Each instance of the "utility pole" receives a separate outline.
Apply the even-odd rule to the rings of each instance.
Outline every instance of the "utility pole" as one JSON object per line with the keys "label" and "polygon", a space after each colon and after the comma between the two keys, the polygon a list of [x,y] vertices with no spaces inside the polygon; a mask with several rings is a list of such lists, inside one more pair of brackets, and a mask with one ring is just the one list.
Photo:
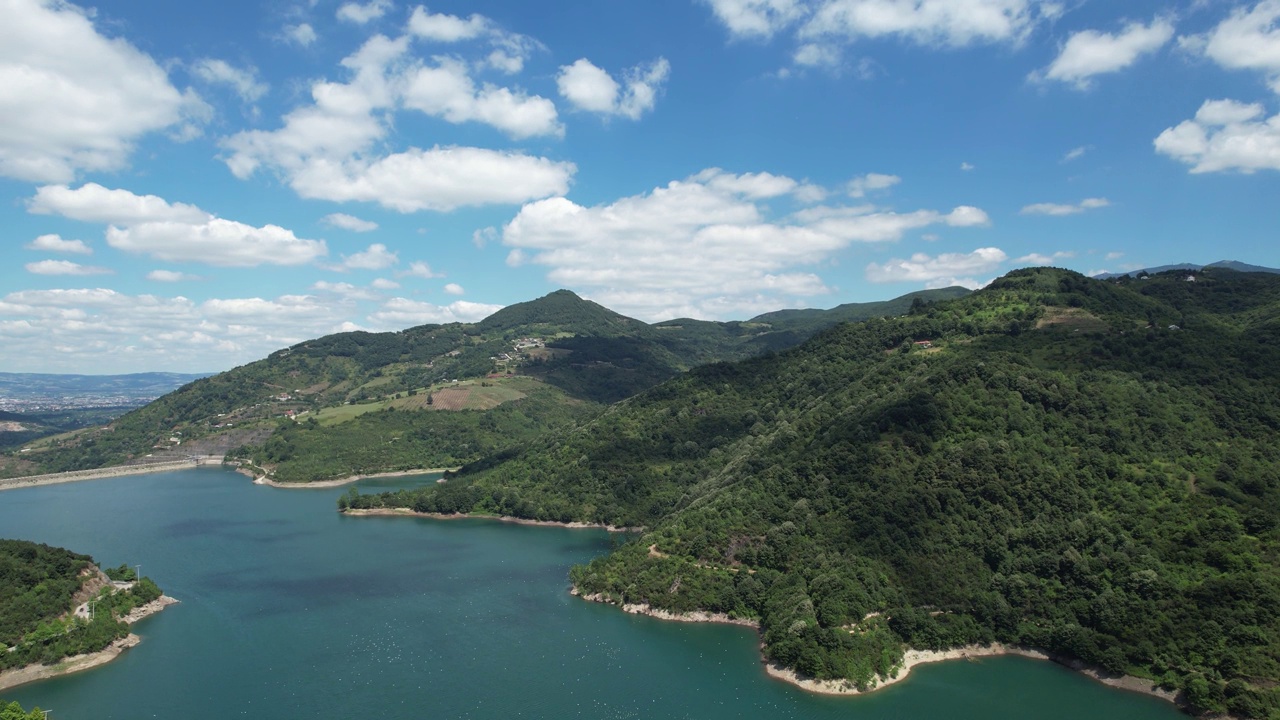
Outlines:
{"label": "utility pole", "polygon": [[140,570],[141,565],[139,564],[135,566],[136,572],[135,582],[140,581],[142,578]]}
{"label": "utility pole", "polygon": [[89,601],[90,611],[90,622],[94,621],[96,604],[99,602],[99,599],[92,599]]}
{"label": "utility pole", "polygon": [[49,715],[51,712],[51,710],[40,710],[40,712],[42,712],[44,716],[44,720],[48,720]]}

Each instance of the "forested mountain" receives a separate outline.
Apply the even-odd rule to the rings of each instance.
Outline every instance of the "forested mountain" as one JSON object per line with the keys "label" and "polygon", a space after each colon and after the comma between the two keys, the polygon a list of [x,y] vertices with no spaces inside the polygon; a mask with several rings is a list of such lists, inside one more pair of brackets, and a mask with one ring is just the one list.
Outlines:
{"label": "forested mountain", "polygon": [[906,316],[838,326],[789,351],[740,362],[705,365],[612,407],[591,423],[477,462],[432,489],[343,499],[353,507],[402,506],[428,512],[473,512],[646,527],[645,534],[571,574],[582,593],[675,611],[708,610],[759,620],[767,658],[812,677],[866,684],[893,672],[906,647],[935,648],[996,641],[1029,645],[1181,689],[1195,710],[1258,717],[1280,716],[1280,331],[1280,276],[1209,268],[1187,283],[1184,272],[1102,281],[1055,269],[1018,270],[965,298],[917,307]]}
{"label": "forested mountain", "polygon": [[280,350],[265,359],[190,384],[112,422],[107,428],[64,434],[29,444],[29,451],[0,459],[0,477],[99,467],[195,454],[230,454],[255,463],[281,480],[308,481],[376,471],[461,464],[528,440],[547,429],[582,422],[612,403],[633,395],[705,362],[742,358],[796,345],[819,330],[856,315],[904,313],[914,304],[968,292],[953,288],[914,294],[889,302],[805,312],[803,319],[723,323],[682,321],[652,325],[623,316],[565,290],[505,308],[476,324],[427,325],[390,333],[349,332],[323,337]]}

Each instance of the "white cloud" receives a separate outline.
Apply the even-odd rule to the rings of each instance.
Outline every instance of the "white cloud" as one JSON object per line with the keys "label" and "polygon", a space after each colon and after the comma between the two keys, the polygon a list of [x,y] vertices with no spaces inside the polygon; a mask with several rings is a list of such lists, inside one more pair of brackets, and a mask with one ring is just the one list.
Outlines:
{"label": "white cloud", "polygon": [[379,299],[381,295],[369,289],[361,288],[345,282],[332,283],[325,281],[319,281],[314,283],[311,289],[323,293],[334,295],[346,300],[359,301],[370,301]]}
{"label": "white cloud", "polygon": [[1015,263],[1022,265],[1041,266],[1050,266],[1061,260],[1074,258],[1076,253],[1069,251],[1061,251],[1048,255],[1037,253],[1032,253],[1016,259]]}
{"label": "white cloud", "polygon": [[854,198],[861,198],[871,191],[887,189],[900,183],[902,179],[898,176],[876,173],[871,173],[855,178],[849,183],[848,190],[849,195]]}
{"label": "white cloud", "polygon": [[1173,38],[1174,25],[1168,19],[1156,18],[1148,26],[1137,22],[1129,23],[1119,35],[1087,30],[1073,34],[1066,42],[1058,56],[1047,69],[1031,74],[1032,80],[1055,80],[1072,84],[1078,89],[1088,89],[1094,76],[1116,72],[1130,66],[1142,56],[1157,51]]}
{"label": "white cloud", "polygon": [[322,222],[331,226],[359,233],[371,232],[378,229],[379,225],[375,222],[365,220],[348,214],[340,213],[333,213],[322,218]]}
{"label": "white cloud", "polygon": [[74,254],[92,254],[92,249],[80,240],[66,240],[55,234],[45,234],[36,238],[25,246],[28,250]]}
{"label": "white cloud", "polygon": [[149,132],[173,128],[187,120],[186,115],[204,105],[194,95],[182,93],[171,84],[165,71],[154,60],[122,38],[108,38],[98,32],[89,13],[69,3],[44,0],[2,0],[0,8],[0,128],[0,175],[32,182],[68,182],[82,171],[109,171],[124,168],[136,140]]}
{"label": "white cloud", "polygon": [[381,18],[392,6],[390,0],[373,0],[363,4],[355,2],[346,2],[339,7],[335,16],[340,20],[360,25],[364,25]]}
{"label": "white cloud", "polygon": [[967,162],[962,162],[960,166],[960,170],[967,172],[971,171],[975,169],[974,165]]}
{"label": "white cloud", "polygon": [[1259,104],[1246,104],[1231,100],[1213,100],[1204,102],[1194,118],[1162,132],[1154,141],[1155,150],[1191,166],[1191,173],[1219,172],[1233,170],[1248,174],[1260,170],[1280,170],[1280,114],[1265,120],[1264,108]]}
{"label": "white cloud", "polygon": [[380,243],[371,244],[366,251],[343,257],[342,267],[346,269],[379,270],[387,268],[399,262],[397,254],[388,250],[386,246]]}
{"label": "white cloud", "polygon": [[450,283],[445,285],[443,289],[445,293],[453,295],[462,295],[466,293],[462,286],[455,283]]}
{"label": "white cloud", "polygon": [[27,263],[24,268],[31,273],[41,275],[53,275],[82,276],[108,274],[113,274],[112,270],[103,267],[87,266],[64,260],[44,260],[39,262]]}
{"label": "white cloud", "polygon": [[309,263],[326,254],[327,249],[323,241],[297,238],[291,230],[274,225],[257,227],[234,221],[214,218],[202,223],[166,222],[147,222],[122,228],[113,225],[107,229],[106,240],[111,247],[127,252],[148,255],[165,261],[182,262],[196,262],[225,267],[249,267],[267,264],[290,266]]}
{"label": "white cloud", "polygon": [[199,276],[177,271],[159,269],[151,271],[147,274],[146,278],[151,281],[168,283],[188,281],[201,279]]}
{"label": "white cloud", "polygon": [[1069,151],[1063,156],[1062,161],[1064,163],[1071,162],[1083,156],[1088,152],[1089,148],[1088,146],[1080,146]]}
{"label": "white cloud", "polygon": [[459,300],[444,306],[410,300],[405,298],[393,298],[385,303],[379,311],[372,313],[368,318],[384,327],[402,328],[424,324],[444,324],[456,322],[477,322],[500,310],[504,306],[471,302]]}
{"label": "white cloud", "polygon": [[664,58],[660,58],[649,64],[634,67],[624,73],[623,82],[619,83],[606,71],[596,66],[585,58],[581,58],[571,65],[561,67],[557,82],[560,94],[577,110],[599,113],[605,115],[619,115],[636,121],[646,112],[653,109],[657,97],[670,74],[670,63]]}
{"label": "white cloud", "polygon": [[220,59],[205,58],[195,62],[191,69],[194,74],[209,83],[222,84],[231,87],[244,102],[251,103],[260,99],[269,91],[269,86],[257,79],[257,69],[252,67],[245,69],[237,68]]}
{"label": "white cloud", "polygon": [[767,38],[790,25],[803,16],[807,11],[806,4],[800,0],[705,0],[710,4],[715,15],[734,36]]}
{"label": "white cloud", "polygon": [[970,253],[949,253],[932,256],[922,253],[916,253],[909,259],[892,259],[882,264],[870,263],[866,269],[866,279],[875,283],[902,282],[906,281],[923,282],[946,280],[948,284],[955,282],[960,275],[991,273],[1009,258],[1000,248],[988,247],[978,249]]}
{"label": "white cloud", "polygon": [[356,159],[341,163],[318,160],[308,164],[294,175],[292,185],[301,197],[337,201],[373,202],[403,213],[425,210],[450,211],[460,207],[493,204],[514,204],[531,199],[567,192],[570,178],[577,168],[572,163],[552,161],[519,153],[466,147],[437,147],[430,150],[415,149],[385,157],[371,163]]}
{"label": "white cloud", "polygon": [[181,296],[129,295],[102,288],[18,291],[0,297],[0,366],[40,372],[134,372],[139,366],[184,371],[220,370],[261,358],[276,349],[340,330],[356,306],[339,296],[286,295],[274,299],[252,298],[211,299],[200,303]]}
{"label": "white cloud", "polygon": [[1054,16],[1062,10],[1056,4],[1031,0],[817,0],[806,4],[811,13],[798,32],[801,39],[824,38],[842,39],[851,42],[860,38],[901,37],[922,45],[959,47],[982,43],[1020,43],[1040,20]]}
{"label": "white cloud", "polygon": [[476,40],[486,40],[492,48],[486,58],[477,66],[490,68],[509,74],[521,72],[526,61],[534,51],[544,49],[540,43],[526,36],[505,31],[489,18],[474,13],[465,19],[459,16],[432,13],[422,6],[417,6],[412,12],[406,29],[412,36],[431,42],[452,44]]}
{"label": "white cloud", "polygon": [[1181,38],[1180,42],[1185,47],[1199,51],[1225,68],[1261,71],[1268,76],[1273,91],[1280,94],[1280,27],[1277,23],[1280,18],[1280,0],[1263,0],[1249,9],[1237,7],[1231,15],[1206,35]]}
{"label": "white cloud", "polygon": [[399,273],[399,277],[414,277],[424,279],[432,279],[444,277],[444,275],[434,272],[426,262],[416,261],[411,263],[408,270],[403,272]]}
{"label": "white cloud", "polygon": [[[245,179],[263,167],[279,172],[300,196],[313,199],[372,202],[406,213],[424,210],[447,211],[460,207],[490,204],[513,204],[565,192],[576,167],[571,163],[529,156],[518,152],[466,147],[409,148],[401,152],[378,156],[391,127],[391,112],[401,106],[408,78],[424,66],[408,57],[409,37],[392,40],[376,35],[341,63],[353,76],[349,83],[317,82],[312,86],[312,104],[299,107],[285,116],[283,127],[273,131],[245,131],[222,141],[230,154],[225,160],[235,176]],[[537,119],[537,112],[502,118],[493,108],[518,108],[519,95],[494,90],[485,103],[473,102],[474,120],[491,119],[513,132],[531,127],[530,118]],[[537,109],[532,104],[522,110]]]}
{"label": "white cloud", "polygon": [[400,284],[392,280],[385,278],[378,278],[372,281],[371,286],[373,289],[382,290],[391,290],[401,288]]}
{"label": "white cloud", "polygon": [[295,43],[303,47],[308,47],[317,41],[318,36],[312,25],[305,23],[287,26],[284,30],[284,35],[286,39]]}
{"label": "white cloud", "polygon": [[1020,213],[1024,215],[1039,215],[1062,216],[1078,214],[1087,210],[1107,207],[1111,204],[1106,198],[1087,198],[1077,205],[1048,203],[1039,203],[1028,205],[1022,208]]}
{"label": "white cloud", "polygon": [[1113,252],[1106,253],[1106,259],[1110,261],[1111,260],[1115,260],[1124,257],[1124,252]]}
{"label": "white cloud", "polygon": [[123,189],[109,189],[95,183],[87,183],[75,190],[63,185],[51,185],[40,187],[28,204],[28,211],[37,214],[55,214],[81,221],[123,225],[157,221],[165,221],[198,223],[211,219],[211,215],[194,206],[181,203],[170,203],[155,195],[138,195]]}
{"label": "white cloud", "polygon": [[808,207],[778,219],[770,219],[764,203],[788,195],[795,198],[807,187],[795,180],[766,173],[734,175],[715,168],[643,194],[588,208],[561,197],[527,204],[503,230],[509,265],[540,265],[548,268],[548,279],[557,285],[580,289],[597,301],[627,314],[648,319],[680,317],[721,317],[777,309],[830,291],[812,268],[854,242],[894,242],[909,230],[935,225],[962,227],[985,225],[990,219],[978,208],[960,207],[947,214],[929,210],[901,213],[868,207]]}
{"label": "white cloud", "polygon": [[473,14],[466,19],[451,15],[430,13],[425,7],[419,6],[412,11],[407,28],[410,33],[420,38],[443,43],[452,43],[479,38],[489,33],[493,24],[484,16]]}
{"label": "white cloud", "polygon": [[550,100],[486,83],[478,88],[470,77],[467,66],[459,61],[446,58],[437,58],[438,66],[422,66],[409,73],[403,97],[404,106],[457,124],[474,121],[490,125],[518,139],[541,135],[563,135],[563,127],[559,122],[555,105]]}

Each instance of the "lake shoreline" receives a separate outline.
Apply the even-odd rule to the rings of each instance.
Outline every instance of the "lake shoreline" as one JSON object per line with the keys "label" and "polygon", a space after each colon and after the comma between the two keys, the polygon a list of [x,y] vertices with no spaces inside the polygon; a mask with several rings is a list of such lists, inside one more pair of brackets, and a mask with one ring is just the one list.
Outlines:
{"label": "lake shoreline", "polygon": [[478,515],[462,513],[437,513],[421,512],[405,508],[371,508],[369,509],[351,509],[339,510],[341,514],[354,517],[413,517],[437,520],[488,520],[512,524],[533,526],[556,527],[571,529],[599,529],[611,532],[639,532],[644,528],[621,527],[612,525],[593,523],[549,521],[534,520],[509,516]]}
{"label": "lake shoreline", "polygon": [[[0,690],[6,690],[33,682],[64,676],[104,665],[114,660],[127,650],[138,645],[143,639],[132,632],[125,637],[115,640],[105,648],[96,652],[67,657],[52,665],[33,664],[0,672]],[[155,601],[133,609],[120,620],[126,623],[132,625],[163,610],[169,606],[181,602],[171,596],[163,595]]]}
{"label": "lake shoreline", "polygon": [[309,482],[281,482],[269,479],[264,475],[260,475],[242,466],[235,471],[252,478],[254,484],[284,489],[321,489],[345,486],[366,479],[402,477],[450,472],[455,472],[461,468],[434,468],[355,475],[337,479]]}
{"label": "lake shoreline", "polygon": [[[861,691],[848,681],[819,680],[802,676],[793,669],[783,667],[762,658],[761,662],[768,676],[816,694],[850,696],[871,693],[902,681],[908,677],[912,668],[925,664],[957,660],[973,661],[978,658],[1011,655],[1054,662],[1110,687],[1155,697],[1187,710],[1186,702],[1181,693],[1160,688],[1150,680],[1127,675],[1115,675],[1087,665],[1075,659],[1058,656],[1036,648],[998,643],[987,645],[971,645],[939,651],[908,649],[895,675],[889,678],[878,677],[875,685]],[[623,612],[650,616],[656,619],[679,622],[705,622],[743,626],[760,632],[759,622],[744,618],[734,618],[722,613],[710,613],[703,611],[680,613],[654,608],[647,604],[624,604],[619,607]],[[591,602],[619,605],[600,593],[584,594],[576,586],[570,589],[570,594]]]}

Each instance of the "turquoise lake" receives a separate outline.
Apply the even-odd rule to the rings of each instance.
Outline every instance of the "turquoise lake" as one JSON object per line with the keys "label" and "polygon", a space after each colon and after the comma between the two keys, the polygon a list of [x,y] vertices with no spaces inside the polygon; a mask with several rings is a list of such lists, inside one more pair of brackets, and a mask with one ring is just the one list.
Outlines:
{"label": "turquoise lake", "polygon": [[[136,564],[182,603],[134,626],[145,641],[110,664],[87,672],[4,691],[4,698],[52,710],[53,720],[285,718],[927,718],[1143,720],[1185,718],[1173,706],[1146,696],[1112,690],[1051,663],[1008,657],[917,667],[906,681],[870,695],[842,698],[815,696],[764,675],[754,631],[741,627],[662,622],[569,596],[567,569],[609,550],[607,533],[476,521],[342,517],[335,501],[346,489],[283,490],[254,486],[244,477],[222,469],[197,469],[0,492],[0,537],[35,540],[90,554],[102,565]],[[423,483],[419,478],[363,482],[365,491]]]}

